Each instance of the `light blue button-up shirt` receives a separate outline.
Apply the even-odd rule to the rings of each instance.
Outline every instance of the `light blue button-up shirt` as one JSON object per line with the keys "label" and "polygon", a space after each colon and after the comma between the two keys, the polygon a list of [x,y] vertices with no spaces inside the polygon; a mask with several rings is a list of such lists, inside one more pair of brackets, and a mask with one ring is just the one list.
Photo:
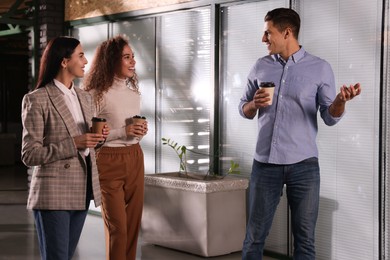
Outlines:
{"label": "light blue button-up shirt", "polygon": [[332,117],[329,113],[329,108],[336,96],[336,91],[334,75],[329,62],[307,53],[302,46],[299,51],[294,54],[285,62],[279,55],[270,55],[259,59],[250,71],[245,92],[240,101],[239,110],[242,117],[247,118],[243,112],[243,106],[252,100],[256,91],[262,82],[275,82],[275,88],[272,105],[258,110],[258,135],[254,159],[260,162],[276,164],[292,164],[311,157],[318,157],[318,151],[316,143],[316,138],[318,129],[317,122],[317,113],[318,109],[325,124],[330,126],[336,124],[342,117]]}

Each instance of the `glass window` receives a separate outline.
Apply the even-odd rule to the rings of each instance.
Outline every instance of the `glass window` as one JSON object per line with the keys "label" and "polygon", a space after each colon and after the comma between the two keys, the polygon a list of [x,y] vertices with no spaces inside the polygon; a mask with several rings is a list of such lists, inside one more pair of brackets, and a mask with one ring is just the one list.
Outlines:
{"label": "glass window", "polygon": [[146,174],[155,173],[155,128],[155,98],[156,56],[155,33],[155,18],[148,18],[129,21],[113,23],[113,36],[120,34],[125,35],[129,40],[130,45],[134,53],[136,62],[136,70],[138,77],[141,94],[141,114],[146,117],[148,122],[148,134],[142,139],[141,144],[144,153],[145,169]]}
{"label": "glass window", "polygon": [[[158,58],[157,69],[158,73],[157,86],[159,93],[159,99],[157,104],[159,133],[157,142],[161,142],[160,137],[170,138],[180,145],[184,145],[189,149],[201,154],[187,152],[188,172],[201,173],[206,173],[209,168],[210,113],[210,107],[212,106],[213,88],[210,77],[211,64],[210,35],[210,8],[205,8],[169,14],[162,16],[158,28]],[[160,172],[179,172],[179,159],[171,148],[164,145],[161,149],[161,163]]]}
{"label": "glass window", "polygon": [[316,234],[316,243],[318,259],[378,259],[378,196],[379,192],[378,179],[378,160],[379,129],[380,85],[381,19],[382,1],[375,1],[371,2],[347,0],[341,1],[300,0],[297,11],[301,14],[302,23],[300,37],[300,42],[307,51],[328,61],[334,70],[337,90],[344,84],[351,84],[359,81],[362,86],[362,94],[347,105],[345,117],[334,127],[327,127],[319,119],[319,133],[317,138],[321,171],[321,194],[320,209]]}
{"label": "glass window", "polygon": [[[85,67],[85,73],[87,73],[89,69],[93,59],[95,52],[97,46],[108,38],[108,23],[103,24],[73,28],[72,32],[72,36],[79,40],[83,48],[85,57],[88,61]],[[78,80],[78,83],[81,83],[81,80]]]}

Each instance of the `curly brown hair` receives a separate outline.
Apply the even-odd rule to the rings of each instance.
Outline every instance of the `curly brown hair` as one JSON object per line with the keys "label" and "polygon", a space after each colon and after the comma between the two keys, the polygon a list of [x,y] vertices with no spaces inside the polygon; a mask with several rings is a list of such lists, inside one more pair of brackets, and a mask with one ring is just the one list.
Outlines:
{"label": "curly brown hair", "polygon": [[[86,76],[84,82],[84,89],[88,91],[91,90],[95,90],[94,97],[96,106],[99,106],[102,99],[104,93],[107,92],[112,85],[114,80],[115,74],[119,69],[121,65],[122,53],[124,46],[129,45],[129,41],[122,36],[120,35],[115,37],[107,40],[100,44],[97,49],[91,66],[90,70]],[[137,75],[135,72],[133,77],[128,79],[129,84],[132,89],[139,93],[138,80]]]}

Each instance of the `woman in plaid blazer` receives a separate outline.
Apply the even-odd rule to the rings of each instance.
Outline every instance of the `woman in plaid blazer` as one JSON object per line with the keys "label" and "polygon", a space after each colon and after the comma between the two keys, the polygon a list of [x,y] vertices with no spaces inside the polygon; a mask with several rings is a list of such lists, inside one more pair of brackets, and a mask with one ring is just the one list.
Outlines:
{"label": "woman in plaid blazer", "polygon": [[77,77],[83,77],[85,65],[87,61],[79,41],[69,37],[57,37],[48,43],[41,60],[38,82],[34,90],[24,96],[22,104],[22,121],[23,125],[22,148],[22,160],[26,166],[34,166],[28,199],[27,208],[33,210],[36,224],[42,259],[65,260],[71,259],[77,245],[89,206],[89,202],[93,198],[96,206],[100,206],[101,196],[95,160],[94,147],[108,135],[108,126],[103,130],[102,134],[89,133],[94,110],[91,97],[88,93],[75,86],[73,80]]}

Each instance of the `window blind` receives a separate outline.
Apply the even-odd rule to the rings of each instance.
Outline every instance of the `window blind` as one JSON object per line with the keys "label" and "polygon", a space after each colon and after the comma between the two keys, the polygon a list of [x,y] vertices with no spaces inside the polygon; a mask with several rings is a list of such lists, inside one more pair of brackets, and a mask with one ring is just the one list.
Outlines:
{"label": "window blind", "polygon": [[[161,17],[158,34],[158,41],[159,59],[157,67],[158,73],[159,106],[158,110],[160,114],[158,115],[161,137],[173,140],[180,145],[184,145],[198,154],[187,151],[187,171],[190,172],[206,174],[209,168],[210,110],[213,94],[213,88],[210,77],[211,56],[210,35],[210,8],[203,8],[169,14]],[[179,172],[179,159],[171,148],[163,146],[161,150],[161,172]]]}
{"label": "window blind", "polygon": [[379,190],[378,173],[379,129],[380,55],[381,1],[374,1],[332,0],[328,1],[312,0],[300,0],[298,8],[302,21],[300,42],[307,51],[328,61],[331,65],[335,74],[337,91],[344,84],[361,83],[363,91],[361,95],[347,104],[346,112],[342,120],[335,127],[326,127],[319,118],[319,132],[317,140],[319,148],[319,156],[321,171],[321,188],[320,211],[316,233],[317,259],[378,259],[378,194]]}

